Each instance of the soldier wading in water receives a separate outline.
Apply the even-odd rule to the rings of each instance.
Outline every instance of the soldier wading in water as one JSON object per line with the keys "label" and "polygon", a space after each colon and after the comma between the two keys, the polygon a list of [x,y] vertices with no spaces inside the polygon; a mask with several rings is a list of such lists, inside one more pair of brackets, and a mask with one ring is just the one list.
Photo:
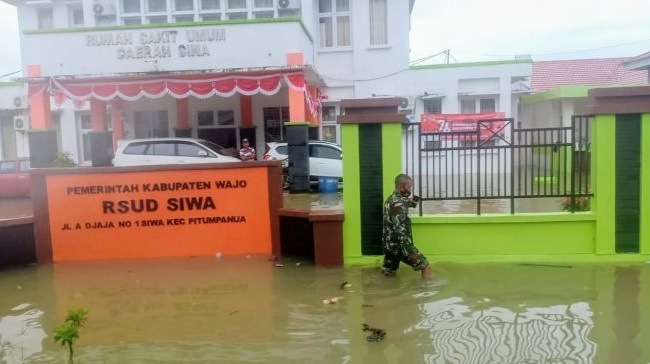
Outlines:
{"label": "soldier wading in water", "polygon": [[408,176],[404,174],[399,174],[395,180],[395,190],[387,199],[384,205],[383,226],[383,247],[384,259],[382,273],[387,276],[391,276],[395,275],[401,262],[405,263],[417,271],[421,271],[422,278],[428,278],[431,274],[431,267],[425,256],[415,247],[412,236],[411,221],[408,215],[408,208],[417,206],[417,199],[411,199],[412,179]]}

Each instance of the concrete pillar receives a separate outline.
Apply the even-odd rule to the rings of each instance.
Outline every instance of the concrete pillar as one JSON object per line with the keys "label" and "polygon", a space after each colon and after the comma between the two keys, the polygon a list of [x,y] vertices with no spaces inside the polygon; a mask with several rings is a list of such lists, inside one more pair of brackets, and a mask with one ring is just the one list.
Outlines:
{"label": "concrete pillar", "polygon": [[111,119],[113,131],[113,141],[114,149],[118,148],[117,147],[117,142],[124,138],[124,128],[122,115],[123,109],[123,102],[119,99],[115,99],[110,102],[111,110]]}
{"label": "concrete pillar", "polygon": [[[31,124],[30,129],[39,130],[50,129],[52,126],[51,116],[50,95],[45,91],[38,93],[29,96],[29,101]],[[41,65],[27,65],[27,73],[28,77],[41,77]]]}
{"label": "concrete pillar", "polygon": [[[30,105],[30,129],[28,133],[28,141],[29,147],[30,163],[33,168],[37,168],[50,167],[58,152],[57,133],[52,128],[50,96],[45,90],[41,92],[30,95],[29,99]],[[41,77],[42,73],[40,65],[27,65],[27,77]]]}
{"label": "concrete pillar", "polygon": [[90,104],[91,113],[92,131],[94,132],[105,131],[106,129],[105,120],[104,120],[106,109],[106,105],[104,101],[99,100],[95,99],[91,99]]}
{"label": "concrete pillar", "polygon": [[636,232],[629,227],[617,225],[617,202],[630,204],[629,197],[624,201],[617,201],[617,171],[621,166],[617,166],[617,125],[624,128],[625,116],[639,115],[641,128],[640,143],[639,217],[639,254],[650,254],[650,166],[650,86],[644,87],[622,87],[598,89],[593,89],[588,92],[587,112],[595,115],[592,127],[592,174],[591,178],[593,197],[592,208],[596,213],[596,254],[615,254],[619,236]]}
{"label": "concrete pillar", "polygon": [[189,101],[188,97],[183,99],[176,99],[176,115],[177,125],[175,129],[175,137],[191,137],[191,129],[189,126]]}
{"label": "concrete pillar", "polygon": [[343,167],[343,202],[345,211],[344,230],[344,258],[356,258],[366,255],[381,255],[381,241],[383,210],[383,202],[394,189],[394,179],[402,170],[402,124],[408,122],[406,116],[399,114],[398,107],[404,100],[400,98],[375,98],[371,99],[342,100],[341,107],[346,109],[346,114],[337,118],[341,128],[342,145],[344,150]]}
{"label": "concrete pillar", "polygon": [[[304,93],[299,91],[295,91],[290,87],[288,88],[289,106],[289,122],[303,122],[307,121],[305,113],[305,102]],[[303,53],[298,52],[294,53],[287,53],[287,65],[292,66],[296,66],[303,65],[304,61]]]}

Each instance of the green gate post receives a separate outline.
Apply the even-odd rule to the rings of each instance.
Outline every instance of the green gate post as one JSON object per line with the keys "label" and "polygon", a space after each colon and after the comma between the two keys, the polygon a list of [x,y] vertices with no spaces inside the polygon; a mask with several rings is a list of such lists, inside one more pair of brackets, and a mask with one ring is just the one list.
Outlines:
{"label": "green gate post", "polygon": [[[592,145],[592,190],[594,194],[592,208],[596,213],[596,254],[615,254],[617,246],[622,247],[638,244],[638,254],[650,254],[650,86],[593,89],[589,91],[588,111],[595,115],[593,126]],[[639,166],[633,163],[627,166],[636,152],[630,153],[636,142],[623,145],[622,135],[617,136],[617,129],[624,133],[627,126],[633,127],[635,122],[640,122],[640,149],[638,153]],[[639,174],[639,183],[630,183],[629,179]],[[617,176],[624,185],[617,187]],[[638,239],[629,240],[638,233]],[[630,217],[637,220],[629,224]],[[617,192],[619,197],[624,196],[617,201]]]}
{"label": "green gate post", "polygon": [[402,98],[342,99],[341,106],[345,114],[338,117],[338,122],[341,126],[341,136],[343,151],[343,201],[345,216],[343,228],[343,255],[346,263],[364,256],[381,255],[381,234],[383,201],[394,189],[394,177],[402,171],[402,124],[408,122],[407,117],[398,113],[398,107],[406,101]]}

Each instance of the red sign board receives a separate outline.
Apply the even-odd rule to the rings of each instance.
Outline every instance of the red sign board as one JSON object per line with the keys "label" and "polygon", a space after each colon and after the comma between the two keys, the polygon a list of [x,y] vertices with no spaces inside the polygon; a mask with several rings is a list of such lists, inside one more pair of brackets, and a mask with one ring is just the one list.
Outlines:
{"label": "red sign board", "polygon": [[[480,128],[480,136],[481,140],[487,140],[491,138],[496,134],[503,135],[505,131],[504,127],[507,121],[501,120],[505,118],[505,113],[501,112],[495,113],[459,114],[430,114],[426,113],[421,115],[420,130],[421,133],[453,133],[448,136],[440,136],[446,140],[456,140],[460,139],[465,140],[473,138],[468,134],[452,134],[461,132],[470,133],[476,133],[477,129]],[[478,120],[484,121],[495,120],[491,122],[484,123],[479,127]]]}

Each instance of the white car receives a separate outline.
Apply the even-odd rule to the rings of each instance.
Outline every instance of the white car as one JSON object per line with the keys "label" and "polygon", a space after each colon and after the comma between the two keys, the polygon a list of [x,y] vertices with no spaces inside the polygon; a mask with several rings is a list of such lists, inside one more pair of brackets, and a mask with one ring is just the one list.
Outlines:
{"label": "white car", "polygon": [[[310,179],[311,183],[318,183],[319,177],[337,177],[341,182],[343,177],[342,156],[342,148],[337,144],[324,141],[309,141],[309,157]],[[278,143],[272,142],[267,144],[267,150],[263,157],[264,160],[281,160],[285,169],[288,165],[288,147],[287,143]]]}
{"label": "white car", "polygon": [[113,164],[115,166],[131,166],[175,164],[214,163],[241,162],[241,160],[233,156],[232,152],[221,146],[209,141],[199,139],[187,138],[154,138],[152,139],[144,139],[122,140],[118,142],[118,147],[115,153]]}

